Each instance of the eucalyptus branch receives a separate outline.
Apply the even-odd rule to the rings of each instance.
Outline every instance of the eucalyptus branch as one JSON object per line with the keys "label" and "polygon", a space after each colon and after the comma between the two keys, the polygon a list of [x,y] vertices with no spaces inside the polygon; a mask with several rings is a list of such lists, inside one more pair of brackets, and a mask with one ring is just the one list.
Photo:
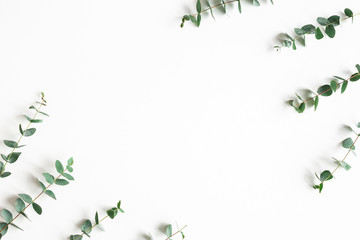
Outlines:
{"label": "eucalyptus branch", "polygon": [[9,172],[5,172],[6,165],[9,163],[11,164],[16,162],[21,154],[21,152],[15,152],[16,149],[26,146],[24,145],[19,145],[23,137],[29,137],[33,135],[36,131],[36,128],[30,128],[33,122],[34,123],[41,123],[42,121],[43,120],[39,119],[36,118],[38,114],[43,114],[41,115],[49,116],[49,115],[41,111],[40,110],[42,106],[46,106],[47,102],[45,99],[44,93],[42,91],[41,96],[41,102],[36,103],[40,106],[36,107],[32,105],[28,108],[31,109],[35,110],[35,113],[32,118],[31,118],[26,115],[25,116],[25,117],[29,122],[25,129],[23,129],[21,124],[19,124],[19,130],[21,135],[17,141],[5,140],[4,139],[4,144],[8,147],[12,149],[10,153],[11,154],[5,155],[6,154],[1,154],[1,158],[5,161],[5,165],[1,160],[0,163],[0,178],[4,178],[9,176],[12,174]]}
{"label": "eucalyptus branch", "polygon": [[98,212],[96,212],[94,220],[95,223],[93,225],[90,219],[85,220],[81,226],[81,228],[82,234],[71,235],[70,238],[70,240],[82,240],[84,235],[85,235],[88,237],[90,237],[90,235],[89,235],[93,229],[93,228],[97,227],[101,230],[103,231],[104,229],[100,223],[106,219],[109,218],[114,219],[118,213],[119,212],[124,213],[124,211],[121,207],[121,202],[120,200],[117,204],[117,206],[110,209],[106,211],[107,215],[101,219],[99,221]]}
{"label": "eucalyptus branch", "polygon": [[[16,199],[14,207],[17,213],[17,214],[14,218],[10,211],[4,208],[0,213],[0,214],[5,221],[0,223],[0,240],[7,232],[10,225],[20,230],[23,230],[13,223],[17,218],[21,215],[29,219],[25,212],[31,205],[35,212],[40,215],[42,214],[42,209],[40,205],[36,202],[41,195],[45,194],[52,198],[56,200],[56,197],[53,191],[48,189],[55,184],[62,186],[69,184],[68,180],[75,180],[70,174],[66,173],[66,171],[72,172],[73,170],[72,166],[74,162],[72,157],[67,162],[66,168],[64,168],[60,161],[56,160],[55,165],[56,171],[60,174],[56,178],[48,173],[43,173],[45,180],[49,183],[46,187],[42,182],[38,180],[38,182],[42,190],[33,200],[31,196],[24,194],[18,194],[19,198]],[[26,201],[27,205],[24,205]]]}
{"label": "eucalyptus branch", "polygon": [[[184,235],[183,231],[187,226],[188,225],[183,226],[180,230],[178,226],[177,225],[178,232],[177,230],[174,234],[173,231],[173,226],[170,224],[166,226],[165,231],[167,238],[164,240],[171,240],[171,238],[180,233],[181,233],[182,239],[185,239],[185,235]],[[150,240],[154,240],[153,236],[149,233],[149,236]]]}
{"label": "eucalyptus branch", "polygon": [[[213,9],[217,8],[221,8],[224,13],[226,13],[227,9],[227,5],[237,2],[238,10],[241,15],[242,11],[242,7],[241,2],[240,0],[232,0],[228,1],[220,0],[216,0],[214,4],[212,6],[208,0],[203,0],[204,4],[199,0],[197,0],[196,5],[196,9],[197,13],[193,14],[185,15],[183,16],[181,25],[179,26],[183,29],[185,22],[190,21],[197,27],[199,27],[201,22],[202,13],[210,11],[212,18],[215,20]],[[257,0],[252,0],[253,5],[257,7],[260,6],[260,2]],[[269,1],[273,4],[273,0]]]}
{"label": "eucalyptus branch", "polygon": [[[356,133],[357,136],[354,141],[353,139],[349,137],[342,141],[342,147],[348,150],[346,154],[342,160],[341,161],[336,159],[337,158],[333,158],[337,164],[337,167],[331,172],[328,170],[323,171],[320,175],[320,177],[315,173],[316,176],[320,182],[318,185],[314,185],[313,188],[319,190],[319,193],[321,193],[324,185],[324,182],[333,179],[333,176],[336,171],[341,167],[343,167],[347,171],[351,169],[351,166],[346,162],[345,161],[350,153],[351,152],[355,150],[355,145],[358,140],[360,136],[360,134]],[[360,128],[360,121],[357,125],[358,128]],[[355,132],[354,129],[353,132]]]}
{"label": "eucalyptus branch", "polygon": [[331,96],[341,85],[341,93],[344,93],[347,88],[349,82],[355,82],[359,80],[360,78],[360,66],[358,63],[356,66],[358,72],[352,74],[349,78],[345,79],[341,77],[337,76],[333,76],[334,80],[330,81],[330,85],[328,84],[322,86],[318,88],[317,93],[315,93],[311,91],[314,96],[311,97],[305,100],[300,96],[296,93],[297,99],[301,102],[295,105],[294,100],[290,100],[289,103],[298,113],[302,113],[305,111],[306,105],[307,102],[312,101],[314,102],[314,110],[316,111],[319,101],[319,96],[325,96],[323,97]]}
{"label": "eucalyptus branch", "polygon": [[335,27],[340,25],[340,22],[351,18],[353,23],[354,16],[360,15],[360,13],[354,14],[353,15],[353,11],[348,8],[344,9],[344,16],[342,19],[339,15],[334,15],[328,18],[320,17],[317,18],[317,22],[322,26],[322,29],[311,24],[306,25],[301,28],[294,28],[294,32],[296,33],[297,37],[291,37],[288,33],[283,33],[286,39],[282,41],[280,46],[273,46],[278,52],[282,47],[291,48],[291,46],[293,50],[297,50],[296,43],[297,41],[304,46],[306,46],[306,40],[305,42],[306,35],[310,35],[315,34],[315,39],[319,40],[324,38],[324,32],[329,38],[334,38],[336,33]]}

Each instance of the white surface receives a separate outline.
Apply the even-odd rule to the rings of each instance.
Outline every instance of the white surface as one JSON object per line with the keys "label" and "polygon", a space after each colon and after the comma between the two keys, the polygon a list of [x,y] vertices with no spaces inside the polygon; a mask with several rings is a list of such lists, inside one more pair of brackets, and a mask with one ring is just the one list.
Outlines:
{"label": "white surface", "polygon": [[[65,239],[70,235],[78,232],[81,221],[112,206],[121,198],[126,214],[103,223],[107,232],[93,232],[92,239],[125,239],[144,240],[143,234],[150,232],[159,239],[164,239],[158,229],[163,223],[187,224],[186,234],[188,239],[248,239],[293,239],[358,239],[360,168],[359,159],[350,155],[349,162],[353,167],[350,172],[338,171],[335,181],[328,182],[321,195],[312,189],[313,172],[335,168],[330,156],[341,157],[347,152],[338,143],[352,134],[342,128],[344,124],[354,124],[360,120],[359,103],[360,83],[351,83],[346,93],[320,99],[319,110],[315,113],[311,109],[300,116],[284,102],[294,97],[294,92],[304,88],[315,90],[333,75],[347,76],[355,71],[354,64],[359,63],[360,19],[356,18],[353,26],[349,20],[339,27],[335,38],[318,41],[308,38],[308,46],[295,51],[285,49],[279,54],[272,50],[279,33],[310,23],[315,23],[318,16],[337,14],[347,6],[359,13],[360,6],[357,0],[337,1],[331,0],[275,1],[275,6],[265,3],[259,9],[244,3],[242,16],[238,14],[235,7],[225,17],[219,14],[215,23],[210,17],[203,18],[202,26],[197,30],[189,22],[183,30],[179,27],[181,16],[195,7],[195,0],[124,1],[62,0],[37,0],[27,1],[1,0],[0,5],[0,68],[1,90],[0,139],[14,139],[18,137],[17,124],[26,122],[21,116],[29,105],[36,101],[40,92],[45,91],[49,104],[47,110],[51,115],[38,129],[36,135],[23,141],[27,146],[18,162],[10,166],[13,176],[0,182],[0,207],[11,209],[17,193],[25,192],[34,196],[38,191],[34,179],[46,171],[54,171],[53,162],[57,159],[64,161],[72,155],[75,160],[75,182],[66,187],[54,186],[58,201],[43,196],[39,201],[45,211],[41,217],[30,210],[31,222],[22,219],[16,222],[26,231],[11,230],[4,239]],[[1,144],[0,149],[3,153],[7,149]]]}

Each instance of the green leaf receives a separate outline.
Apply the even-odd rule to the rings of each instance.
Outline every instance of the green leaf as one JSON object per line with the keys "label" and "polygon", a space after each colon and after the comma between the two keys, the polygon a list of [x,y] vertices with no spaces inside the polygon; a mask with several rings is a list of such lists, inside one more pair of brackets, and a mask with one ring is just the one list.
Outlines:
{"label": "green leaf", "polygon": [[358,64],[356,64],[357,71],[360,73],[360,65]]}
{"label": "green leaf", "polygon": [[13,219],[13,217],[10,211],[6,210],[8,209],[3,209],[0,213],[1,217],[2,216],[6,223],[10,223]]}
{"label": "green leaf", "polygon": [[291,47],[293,42],[288,40],[284,40],[282,43],[284,47],[290,48]]}
{"label": "green leaf", "polygon": [[193,15],[189,15],[191,22],[193,22],[196,27],[197,23],[196,19]]}
{"label": "green leaf", "polygon": [[346,80],[342,83],[341,92],[342,93],[344,93],[347,87],[348,83],[348,81]]}
{"label": "green leaf", "polygon": [[2,230],[0,237],[1,240],[1,236],[3,236],[7,233],[8,229],[8,224],[4,222],[1,222],[0,225],[0,232]]}
{"label": "green leaf", "polygon": [[242,12],[241,1],[239,0],[238,1],[238,10],[241,15]]}
{"label": "green leaf", "polygon": [[53,184],[54,180],[54,176],[50,175],[52,174],[46,173],[41,174],[44,176],[46,180],[49,184]]}
{"label": "green leaf", "polygon": [[305,110],[306,106],[304,102],[302,102],[299,106],[298,108],[294,108],[299,112],[297,113],[303,113]]}
{"label": "green leaf", "polygon": [[322,39],[324,36],[320,28],[318,27],[317,26],[315,33],[315,38],[318,40]]}
{"label": "green leaf", "polygon": [[22,136],[23,134],[23,130],[21,124],[19,124],[19,130],[21,134]]}
{"label": "green leaf", "polygon": [[73,168],[70,166],[66,166],[67,169],[70,173],[73,172]]}
{"label": "green leaf", "polygon": [[320,180],[323,181],[321,182],[331,180],[333,177],[330,171],[326,170],[322,172],[320,176]]}
{"label": "green leaf", "polygon": [[201,16],[200,12],[197,16],[196,24],[198,28],[199,27],[201,22]]}
{"label": "green leaf", "polygon": [[224,13],[226,13],[227,9],[226,8],[226,2],[225,4],[224,0],[221,0],[221,1],[223,8]]}
{"label": "green leaf", "polygon": [[21,145],[19,146],[17,142],[9,140],[4,140],[4,143],[7,147],[12,148],[19,148],[24,146],[26,145]]}
{"label": "green leaf", "polygon": [[114,219],[118,212],[118,209],[116,208],[111,208],[113,209],[109,209],[107,212],[107,215],[112,219]]}
{"label": "green leaf", "polygon": [[120,209],[121,207],[121,199],[117,204],[117,208]]}
{"label": "green leaf", "polygon": [[334,158],[333,158],[339,166],[341,166],[347,171],[351,169],[351,166],[344,161],[340,161]]}
{"label": "green leaf", "polygon": [[48,117],[50,116],[46,113],[41,111],[37,112],[39,113]]}
{"label": "green leaf", "polygon": [[352,75],[350,79],[351,82],[354,82],[359,80],[360,78],[360,74],[358,73],[356,73]]}
{"label": "green leaf", "polygon": [[95,224],[98,225],[99,223],[98,211],[97,213],[96,211],[95,218]]}
{"label": "green leaf", "polygon": [[5,178],[11,175],[11,173],[9,172],[5,172],[1,174],[0,177],[1,178]]}
{"label": "green leaf", "polygon": [[325,32],[330,38],[333,38],[335,36],[336,32],[335,27],[332,25],[328,25],[327,27],[326,25]]}
{"label": "green leaf", "polygon": [[328,19],[322,17],[318,17],[317,20],[317,21],[320,25],[325,26],[331,23],[330,22]]}
{"label": "green leaf", "polygon": [[298,28],[294,28],[294,32],[298,35],[303,35],[307,33],[302,29]]}
{"label": "green leaf", "polygon": [[45,190],[44,193],[47,194],[47,195],[55,200],[56,200],[56,197],[54,193],[50,190]]}
{"label": "green leaf", "polygon": [[33,119],[29,117],[26,115],[24,115],[27,120],[31,123],[42,123],[43,120],[39,119]]}
{"label": "green leaf", "polygon": [[57,179],[56,181],[55,179],[55,184],[62,186],[68,185],[69,183],[67,180],[63,179]]}
{"label": "green leaf", "polygon": [[212,8],[208,0],[205,0],[205,2],[210,11],[212,17],[215,21],[215,19]]}
{"label": "green leaf", "polygon": [[295,93],[297,97],[300,101],[304,101],[296,92]]}
{"label": "green leaf", "polygon": [[40,207],[41,206],[36,203],[34,201],[32,204],[33,208],[38,215],[41,215],[42,213],[42,208]]}
{"label": "green leaf", "polygon": [[167,225],[166,230],[166,234],[168,238],[172,236],[172,225]]}
{"label": "green leaf", "polygon": [[26,194],[18,194],[18,196],[19,196],[27,203],[31,204],[33,200],[32,200],[31,196],[30,196]]}
{"label": "green leaf", "polygon": [[36,132],[36,128],[32,128],[28,129],[23,132],[23,136],[27,137],[31,136]]}
{"label": "green leaf", "polygon": [[332,76],[335,78],[342,81],[346,81],[347,80],[343,78],[338,76]]}
{"label": "green leaf", "polygon": [[86,234],[90,234],[92,230],[91,227],[92,229],[92,224],[90,220],[88,218],[81,226],[81,231]]}
{"label": "green leaf", "polygon": [[201,13],[201,11],[202,9],[200,0],[197,0],[196,7],[197,13]]}
{"label": "green leaf", "polygon": [[253,5],[257,7],[261,5],[260,4],[258,0],[253,0]]}
{"label": "green leaf", "polygon": [[355,150],[355,148],[353,140],[350,138],[346,138],[348,139],[343,140],[342,145],[344,148],[348,149],[352,148],[352,150]]}
{"label": "green leaf", "polygon": [[328,18],[328,19],[331,25],[332,24],[334,27],[340,25],[340,16],[336,15],[334,15]]}
{"label": "green leaf", "polygon": [[6,161],[8,161],[8,159],[6,155],[2,154],[1,155],[2,159]]}
{"label": "green leaf", "polygon": [[360,128],[360,122],[358,122],[357,127]]}
{"label": "green leaf", "polygon": [[183,232],[181,232],[182,238],[183,239],[185,239],[185,236]]}
{"label": "green leaf", "polygon": [[46,188],[44,184],[39,180],[37,178],[37,180],[39,184],[42,189],[43,190],[47,189]]}
{"label": "green leaf", "polygon": [[25,207],[25,203],[24,202],[21,198],[17,198],[15,202],[15,210],[19,213],[23,211]]}
{"label": "green leaf", "polygon": [[82,240],[83,237],[80,235],[71,235],[70,238],[70,240]]}
{"label": "green leaf", "polygon": [[310,24],[306,25],[301,28],[306,34],[314,34],[316,29],[316,27],[314,25]]}
{"label": "green leaf", "polygon": [[4,163],[0,161],[0,173],[2,173],[4,169]]}
{"label": "green leaf", "polygon": [[13,152],[12,154],[8,156],[8,161],[9,163],[13,163],[16,162],[21,154],[21,152]]}
{"label": "green leaf", "polygon": [[56,160],[55,165],[57,172],[61,174],[64,172],[64,168],[60,161],[58,160]]}
{"label": "green leaf", "polygon": [[354,15],[352,11],[353,10],[351,10],[348,8],[347,7],[344,11],[345,15],[349,17],[353,17]]}
{"label": "green leaf", "polygon": [[67,162],[68,166],[72,166],[74,163],[74,161],[72,157],[70,158],[69,158]]}
{"label": "green leaf", "polygon": [[297,49],[295,39],[292,44],[293,51],[294,50],[296,50]]}
{"label": "green leaf", "polygon": [[316,111],[318,106],[319,100],[319,96],[316,96],[314,102],[314,111]]}
{"label": "green leaf", "polygon": [[23,229],[12,223],[10,223],[8,224],[22,231],[25,231]]}
{"label": "green leaf", "polygon": [[349,17],[353,17],[353,13],[352,10],[351,10],[348,8],[347,7],[344,11],[345,15]]}
{"label": "green leaf", "polygon": [[324,85],[320,87],[317,91],[318,94],[324,96],[328,96],[332,95],[332,90],[330,85]]}
{"label": "green leaf", "polygon": [[334,92],[336,92],[338,84],[337,83],[335,80],[332,80],[330,84],[331,88],[333,91]]}
{"label": "green leaf", "polygon": [[72,177],[74,176],[69,175],[71,174],[63,173],[63,177],[64,177],[69,180],[76,180]]}

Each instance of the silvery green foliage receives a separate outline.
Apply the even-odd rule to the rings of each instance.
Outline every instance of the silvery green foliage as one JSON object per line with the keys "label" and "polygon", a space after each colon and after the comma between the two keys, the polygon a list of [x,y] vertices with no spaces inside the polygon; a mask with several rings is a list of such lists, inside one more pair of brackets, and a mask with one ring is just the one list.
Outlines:
{"label": "silvery green foliage", "polygon": [[[343,168],[347,171],[351,169],[351,166],[345,161],[347,158],[350,152],[354,152],[355,150],[355,145],[360,135],[356,132],[350,127],[349,127],[356,135],[355,141],[350,137],[343,140],[342,143],[342,147],[348,150],[346,154],[343,158],[342,160],[337,160],[339,159],[333,158],[333,159],[337,165],[337,167],[331,172],[328,170],[322,171],[319,177],[316,172],[315,175],[320,182],[320,183],[313,186],[313,188],[318,190],[320,194],[322,191],[324,186],[324,182],[328,181],[334,178],[333,175],[339,168]],[[360,128],[360,121],[357,125],[357,128]]]}
{"label": "silvery green foliage", "polygon": [[[181,234],[181,239],[185,239],[185,235],[183,231],[187,226],[188,225],[186,225],[180,229],[179,229],[178,225],[177,228],[178,230],[176,232],[173,230],[173,226],[172,224],[168,224],[167,226],[166,224],[165,231],[166,239],[164,240],[170,240],[176,235]],[[153,236],[149,233],[148,235],[150,239],[150,240],[154,240]]]}
{"label": "silvery green foliage", "polygon": [[119,212],[124,213],[124,211],[121,207],[121,202],[120,200],[117,204],[117,206],[110,209],[106,211],[107,215],[101,219],[99,219],[98,212],[96,212],[94,219],[94,224],[92,223],[90,219],[86,219],[81,226],[81,234],[70,235],[70,240],[82,240],[84,235],[88,237],[90,237],[90,233],[92,232],[93,228],[97,227],[101,230],[104,231],[104,229],[101,224],[101,222],[107,218],[109,218],[114,219],[117,215]]}
{"label": "silvery green foliage", "polygon": [[349,82],[355,82],[359,80],[360,80],[360,66],[358,63],[356,66],[357,72],[353,73],[351,76],[346,79],[343,78],[338,76],[333,76],[333,80],[328,84],[319,87],[316,93],[310,90],[311,94],[312,92],[312,97],[305,100],[304,100],[300,95],[296,94],[296,99],[294,100],[290,100],[289,103],[298,113],[302,113],[305,111],[306,107],[306,103],[311,102],[313,102],[313,106],[312,104],[310,105],[315,107],[314,108],[315,112],[317,108],[319,103],[319,96],[327,97],[333,95],[331,94],[335,93],[339,88],[341,93],[344,93],[347,88]]}
{"label": "silvery green foliage", "polygon": [[3,209],[0,213],[1,216],[4,220],[4,222],[0,222],[0,239],[5,236],[10,226],[22,230],[21,228],[14,224],[14,222],[18,217],[22,216],[29,219],[25,211],[31,206],[37,214],[41,215],[43,211],[41,206],[36,202],[40,196],[44,194],[56,200],[56,197],[53,191],[49,190],[54,184],[62,186],[68,185],[70,181],[75,179],[66,171],[71,173],[73,170],[72,166],[74,162],[72,157],[67,162],[65,169],[61,162],[57,160],[55,163],[55,169],[59,174],[56,178],[49,173],[43,173],[45,180],[48,184],[46,187],[42,181],[38,180],[39,185],[42,191],[34,198],[27,194],[22,193],[17,195],[19,196],[16,200],[14,206],[16,213],[15,218],[9,210]]}
{"label": "silvery green foliage", "polygon": [[0,166],[0,178],[5,178],[11,175],[11,172],[5,171],[7,164],[12,164],[16,162],[19,158],[21,154],[21,153],[18,149],[25,146],[26,145],[19,145],[23,137],[29,137],[35,134],[36,130],[36,128],[31,128],[32,124],[37,123],[41,123],[43,120],[36,117],[39,115],[50,116],[44,112],[40,111],[40,109],[44,106],[46,106],[47,102],[45,99],[44,93],[42,91],[41,96],[41,102],[37,102],[38,106],[37,107],[33,106],[33,105],[28,108],[35,111],[35,112],[32,118],[26,115],[24,115],[28,122],[28,124],[24,129],[20,123],[19,126],[19,131],[21,135],[17,141],[9,140],[5,140],[3,141],[6,146],[12,150],[9,154],[0,154],[1,155]]}
{"label": "silvery green foliage", "polygon": [[[241,15],[242,11],[242,6],[241,1],[243,0],[232,0],[228,1],[220,0],[215,0],[211,3],[207,0],[202,0],[204,1],[197,0],[196,5],[196,13],[194,14],[184,15],[180,26],[182,29],[184,26],[185,22],[190,21],[197,27],[199,27],[202,19],[202,14],[209,11],[214,20],[215,19],[213,9],[217,8],[221,9],[223,13],[227,13],[227,5],[236,3],[237,5],[238,10]],[[252,0],[252,4],[257,7],[260,6],[260,2],[257,0]],[[273,0],[269,1],[273,4]]]}
{"label": "silvery green foliage", "polygon": [[300,28],[293,28],[296,35],[295,37],[291,37],[288,33],[284,33],[285,39],[282,41],[280,46],[273,47],[278,51],[284,47],[288,48],[292,48],[293,50],[297,50],[297,43],[301,43],[304,47],[306,44],[306,36],[310,35],[314,35],[317,40],[324,39],[324,34],[331,38],[335,38],[336,31],[335,27],[339,26],[341,21],[351,18],[353,21],[355,15],[353,13],[348,7],[344,11],[344,18],[342,18],[338,15],[334,15],[327,18],[321,17],[317,17],[317,21],[320,26],[317,27],[312,24],[305,25]]}

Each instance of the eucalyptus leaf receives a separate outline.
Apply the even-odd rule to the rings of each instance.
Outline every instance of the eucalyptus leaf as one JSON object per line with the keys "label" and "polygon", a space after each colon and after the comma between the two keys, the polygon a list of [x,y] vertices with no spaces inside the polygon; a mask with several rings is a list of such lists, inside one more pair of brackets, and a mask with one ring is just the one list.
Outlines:
{"label": "eucalyptus leaf", "polygon": [[32,200],[31,196],[30,196],[26,194],[18,194],[18,196],[19,196],[27,203],[31,204],[33,200]]}
{"label": "eucalyptus leaf", "polygon": [[348,81],[346,80],[342,83],[341,92],[342,93],[344,93],[347,87],[348,83]]}
{"label": "eucalyptus leaf", "polygon": [[320,87],[317,91],[318,94],[324,96],[331,96],[333,91],[332,90],[330,85],[324,85]]}
{"label": "eucalyptus leaf", "polygon": [[33,201],[32,205],[35,212],[39,215],[41,215],[42,214],[42,210],[41,206],[34,202]]}
{"label": "eucalyptus leaf", "polygon": [[64,168],[60,161],[58,160],[56,160],[55,165],[57,172],[61,174],[64,172]]}
{"label": "eucalyptus leaf", "polygon": [[6,223],[10,223],[13,219],[13,216],[11,212],[6,209],[2,209],[4,210],[1,210],[0,215],[2,216]]}
{"label": "eucalyptus leaf", "polygon": [[15,202],[15,210],[19,213],[20,213],[24,210],[25,206],[25,205],[24,201],[20,198],[17,198]]}
{"label": "eucalyptus leaf", "polygon": [[330,171],[326,170],[322,172],[320,176],[320,179],[322,182],[327,181],[332,179],[333,177]]}

